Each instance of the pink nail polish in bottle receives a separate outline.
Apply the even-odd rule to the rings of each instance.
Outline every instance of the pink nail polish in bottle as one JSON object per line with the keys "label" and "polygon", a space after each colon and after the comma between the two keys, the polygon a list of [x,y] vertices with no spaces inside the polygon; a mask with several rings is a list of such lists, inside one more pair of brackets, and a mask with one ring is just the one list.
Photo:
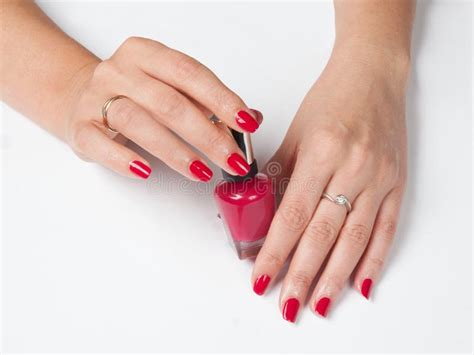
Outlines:
{"label": "pink nail polish in bottle", "polygon": [[232,130],[232,135],[246,156],[247,163],[252,167],[246,176],[234,176],[222,171],[224,180],[219,182],[215,188],[214,195],[218,210],[232,245],[236,251],[240,260],[255,257],[258,253],[266,236],[275,212],[275,200],[273,192],[271,179],[264,174],[258,172],[257,163],[253,155],[250,134],[237,132]]}

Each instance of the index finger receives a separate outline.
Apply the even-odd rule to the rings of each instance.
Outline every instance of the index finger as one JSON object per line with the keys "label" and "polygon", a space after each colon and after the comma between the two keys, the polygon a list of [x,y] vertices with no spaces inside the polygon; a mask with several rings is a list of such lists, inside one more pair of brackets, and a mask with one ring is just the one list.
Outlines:
{"label": "index finger", "polygon": [[140,46],[140,57],[139,64],[144,72],[178,89],[207,108],[230,127],[238,132],[255,132],[259,126],[259,120],[256,112],[248,108],[241,98],[224,84],[212,71],[195,59],[183,53],[165,46],[152,40],[142,39]]}
{"label": "index finger", "polygon": [[313,173],[307,166],[313,166],[311,161],[303,161],[309,158],[303,158],[299,157],[296,162],[295,167],[284,195],[281,203],[273,220],[265,242],[257,257],[254,268],[252,280],[254,287],[254,291],[259,295],[263,294],[270,281],[274,279],[283,266],[288,257],[300,238],[313,214],[319,201],[323,189],[330,177],[329,171],[315,178]]}

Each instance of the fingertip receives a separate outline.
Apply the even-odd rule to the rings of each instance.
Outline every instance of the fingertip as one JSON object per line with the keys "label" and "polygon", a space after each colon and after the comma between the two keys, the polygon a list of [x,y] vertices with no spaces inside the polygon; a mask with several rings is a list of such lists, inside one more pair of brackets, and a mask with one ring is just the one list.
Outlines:
{"label": "fingertip", "polygon": [[254,115],[255,120],[257,121],[258,125],[261,125],[263,121],[263,114],[258,110],[254,109],[250,108],[252,109],[249,109]]}
{"label": "fingertip", "polygon": [[236,113],[235,117],[235,121],[240,128],[242,130],[247,133],[253,133],[258,129],[259,125],[259,124],[256,117],[254,117],[255,113],[250,113],[245,110],[240,110]]}
{"label": "fingertip", "polygon": [[331,299],[328,297],[320,297],[315,304],[314,309],[315,313],[324,318],[326,318],[328,313],[329,308],[331,303]]}
{"label": "fingertip", "polygon": [[200,160],[196,159],[191,162],[189,166],[189,170],[193,176],[195,178],[202,182],[208,182],[212,179],[213,175],[213,171],[204,163]]}
{"label": "fingertip", "polygon": [[236,174],[240,176],[244,176],[248,174],[250,171],[251,167],[241,155],[237,153],[231,153],[227,158],[227,165],[232,169],[234,174]]}
{"label": "fingertip", "polygon": [[299,310],[300,304],[299,300],[295,298],[290,298],[285,301],[285,302],[283,306],[282,313],[283,319],[291,323],[295,323],[296,321],[297,315]]}
{"label": "fingertip", "polygon": [[129,170],[137,177],[144,179],[148,179],[151,174],[152,170],[148,163],[141,160],[136,159],[129,162]]}
{"label": "fingertip", "polygon": [[265,292],[271,280],[270,276],[266,274],[262,274],[256,278],[253,284],[253,290],[256,294],[260,296],[264,295]]}
{"label": "fingertip", "polygon": [[373,280],[370,278],[365,278],[362,282],[360,287],[360,291],[364,298],[365,297],[368,301],[369,299],[373,284]]}

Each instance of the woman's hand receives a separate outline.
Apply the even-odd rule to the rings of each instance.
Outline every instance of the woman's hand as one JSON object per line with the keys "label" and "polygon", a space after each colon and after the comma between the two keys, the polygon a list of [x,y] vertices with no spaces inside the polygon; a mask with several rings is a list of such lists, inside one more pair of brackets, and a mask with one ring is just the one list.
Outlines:
{"label": "woman's hand", "polygon": [[[305,98],[281,146],[267,166],[270,175],[281,166],[281,173],[277,178],[277,187],[285,186],[285,178],[291,177],[264,244],[257,258],[252,278],[255,292],[262,295],[270,280],[274,280],[294,250],[280,293],[280,307],[286,320],[294,322],[300,304],[305,302],[311,285],[317,281],[309,299],[310,309],[325,317],[330,305],[336,300],[355,268],[355,287],[368,299],[372,284],[377,281],[388,252],[396,226],[406,178],[405,86],[408,69],[408,59],[384,52],[374,47],[364,45],[355,41],[337,46],[323,73]],[[344,194],[352,204],[352,211],[348,213],[345,207],[322,197],[323,191],[334,197]]]}
{"label": "woman's hand", "polygon": [[107,100],[118,95],[126,96],[112,102],[107,112],[108,125],[152,154],[183,175],[193,180],[210,181],[213,172],[204,162],[202,157],[189,147],[186,142],[198,149],[217,165],[231,174],[245,175],[249,169],[242,152],[224,127],[208,120],[212,112],[226,125],[240,132],[254,132],[262,121],[260,112],[248,108],[242,100],[219,80],[210,70],[194,59],[153,40],[133,37],[126,40],[110,59],[86,67],[81,71],[86,77],[79,90],[74,90],[75,102],[65,128],[66,140],[80,157],[97,162],[123,175],[147,178],[152,171],[146,160],[114,139],[118,135],[105,127],[101,114],[102,107]]}

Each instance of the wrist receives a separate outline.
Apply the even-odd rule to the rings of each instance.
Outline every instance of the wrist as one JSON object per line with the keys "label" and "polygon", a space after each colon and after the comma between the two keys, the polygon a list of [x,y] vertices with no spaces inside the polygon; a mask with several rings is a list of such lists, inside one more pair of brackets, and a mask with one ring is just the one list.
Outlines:
{"label": "wrist", "polygon": [[58,109],[58,115],[61,126],[59,130],[59,138],[66,141],[69,120],[73,115],[80,100],[80,98],[93,74],[95,69],[100,62],[99,58],[90,58],[92,59],[79,67],[67,82],[62,97],[60,106]]}
{"label": "wrist", "polygon": [[369,70],[375,74],[390,80],[404,88],[406,85],[410,69],[410,50],[409,46],[401,45],[397,45],[387,40],[387,43],[371,38],[354,35],[341,38],[337,37],[330,60],[350,62],[352,66],[358,66]]}

